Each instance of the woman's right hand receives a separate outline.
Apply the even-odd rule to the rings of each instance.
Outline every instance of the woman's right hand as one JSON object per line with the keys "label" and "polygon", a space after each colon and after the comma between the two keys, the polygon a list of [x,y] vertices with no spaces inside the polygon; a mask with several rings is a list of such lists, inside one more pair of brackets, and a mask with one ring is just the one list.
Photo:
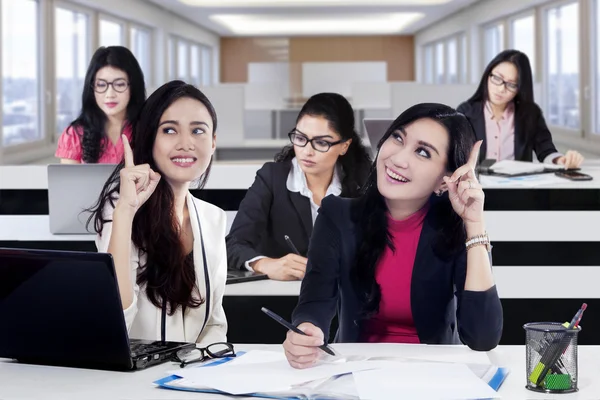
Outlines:
{"label": "woman's right hand", "polygon": [[251,266],[254,271],[267,275],[270,279],[283,281],[294,280],[302,280],[306,271],[307,258],[291,253],[283,257],[276,259],[266,257],[254,262]]}
{"label": "woman's right hand", "polygon": [[288,331],[283,345],[288,362],[293,368],[302,369],[311,367],[317,363],[322,351],[318,346],[324,345],[324,335],[321,329],[308,322],[304,322],[297,327],[307,335],[302,335],[292,331]]}
{"label": "woman's right hand", "polygon": [[124,167],[120,172],[120,194],[118,204],[134,213],[148,200],[156,188],[161,178],[161,176],[150,168],[149,164],[137,165],[134,164],[133,153],[126,135],[122,135],[122,139],[124,148]]}

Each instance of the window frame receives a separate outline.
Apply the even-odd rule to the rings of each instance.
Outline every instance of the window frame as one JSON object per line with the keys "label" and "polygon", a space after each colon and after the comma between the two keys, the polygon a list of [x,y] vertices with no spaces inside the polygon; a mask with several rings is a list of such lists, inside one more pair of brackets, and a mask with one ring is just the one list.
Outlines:
{"label": "window frame", "polygon": [[539,46],[538,45],[539,40],[537,32],[539,23],[538,18],[536,14],[535,9],[528,9],[528,10],[509,16],[507,20],[508,34],[508,48],[515,48],[514,43],[515,38],[514,33],[513,23],[518,20],[530,17],[533,17],[533,28],[534,34],[533,38],[534,42],[534,55],[529,54],[530,62],[533,56],[533,66],[532,70],[533,76],[533,81],[538,82],[540,74],[538,73],[539,67],[539,58],[536,50]]}
{"label": "window frame", "polygon": [[133,50],[133,36],[131,31],[134,29],[145,31],[149,34],[149,39],[150,43],[148,51],[149,57],[149,76],[145,77],[146,83],[145,81],[146,87],[153,87],[158,80],[156,74],[154,66],[155,53],[153,44],[155,40],[155,34],[154,29],[145,25],[134,22],[127,23],[128,39],[127,47],[135,54]]}
{"label": "window frame", "polygon": [[500,49],[496,54],[506,49],[507,40],[507,22],[506,18],[500,18],[502,19],[497,19],[487,22],[481,26],[481,42],[479,47],[480,53],[480,69],[482,74],[491,60],[492,59],[488,60],[486,56],[486,37],[487,31],[493,28],[501,27],[502,31],[500,36],[501,40]]}
{"label": "window frame", "polygon": [[96,49],[102,46],[101,41],[102,34],[101,29],[101,23],[103,20],[109,22],[115,23],[121,26],[122,30],[121,37],[121,43],[118,45],[124,46],[129,48],[128,44],[130,40],[129,35],[129,21],[120,18],[103,12],[99,12],[97,16],[97,25],[96,29],[97,31],[97,44]]}

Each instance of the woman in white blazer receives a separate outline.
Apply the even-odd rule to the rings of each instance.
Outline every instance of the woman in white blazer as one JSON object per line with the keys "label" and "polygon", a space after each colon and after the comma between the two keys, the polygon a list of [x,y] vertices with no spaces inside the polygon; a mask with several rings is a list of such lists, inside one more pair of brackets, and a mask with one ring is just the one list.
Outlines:
{"label": "woman in white blazer", "polygon": [[222,305],[227,269],[225,241],[226,215],[222,209],[193,197],[189,191],[190,183],[199,181],[199,187],[203,187],[208,177],[216,142],[217,115],[207,97],[196,88],[181,81],[172,81],[162,86],[149,97],[134,124],[131,146],[123,135],[125,154],[123,159],[105,185],[92,215],[97,236],[96,243],[98,251],[112,253],[127,327],[131,338],[200,343],[204,345],[226,341],[227,322]]}

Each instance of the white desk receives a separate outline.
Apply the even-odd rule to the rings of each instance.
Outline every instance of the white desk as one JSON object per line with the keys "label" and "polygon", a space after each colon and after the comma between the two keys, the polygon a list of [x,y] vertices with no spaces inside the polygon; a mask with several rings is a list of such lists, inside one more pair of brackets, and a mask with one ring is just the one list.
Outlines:
{"label": "white desk", "polygon": [[[178,368],[174,363],[168,363],[145,370],[129,373],[41,366],[20,364],[5,360],[0,360],[0,399],[5,400],[43,399],[48,400],[143,399],[218,399],[231,397],[190,393],[156,388],[152,382],[165,376],[165,371]],[[524,346],[504,346],[487,353],[492,363],[510,368],[510,373],[501,387],[499,392],[503,399],[510,400],[533,399],[600,399],[600,346],[579,346],[579,392],[571,394],[550,395],[537,393],[525,389],[525,355]],[[334,346],[346,354],[395,355],[402,356],[431,354],[432,346],[408,345],[365,345],[346,344]],[[281,345],[236,345],[236,350],[265,349],[272,350],[281,349]],[[403,388],[398,387],[399,395]],[[438,348],[440,352],[444,349]]]}

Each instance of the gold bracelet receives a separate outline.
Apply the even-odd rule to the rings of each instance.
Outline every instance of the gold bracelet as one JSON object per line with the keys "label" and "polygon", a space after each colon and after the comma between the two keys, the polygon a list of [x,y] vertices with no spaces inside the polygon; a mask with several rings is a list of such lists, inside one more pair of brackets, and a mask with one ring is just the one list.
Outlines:
{"label": "gold bracelet", "polygon": [[490,240],[488,235],[486,231],[484,234],[477,235],[470,238],[465,243],[467,251],[474,247],[482,245],[486,247],[487,251],[490,252],[492,247],[490,241]]}

